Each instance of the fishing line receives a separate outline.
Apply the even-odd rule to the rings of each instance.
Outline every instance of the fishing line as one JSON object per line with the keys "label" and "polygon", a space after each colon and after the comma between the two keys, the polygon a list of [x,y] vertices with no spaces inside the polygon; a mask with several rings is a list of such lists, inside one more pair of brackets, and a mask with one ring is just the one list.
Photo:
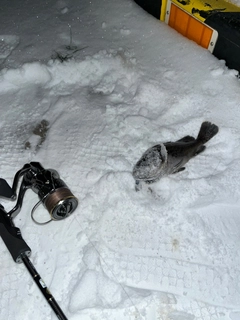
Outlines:
{"label": "fishing line", "polygon": [[[84,232],[89,242],[96,252],[104,264],[110,272],[112,275],[115,281],[120,287],[125,294],[128,299],[134,307],[136,312],[137,312],[140,318],[140,319],[144,319],[143,318],[139,310],[128,293],[127,292],[127,291],[122,284],[118,281],[117,277],[114,273],[112,269],[110,268],[105,260],[97,248],[94,244],[90,239],[86,233]],[[76,216],[75,215],[75,220],[76,220],[80,227],[81,229],[81,225]],[[135,319],[137,319],[137,315],[136,314]]]}

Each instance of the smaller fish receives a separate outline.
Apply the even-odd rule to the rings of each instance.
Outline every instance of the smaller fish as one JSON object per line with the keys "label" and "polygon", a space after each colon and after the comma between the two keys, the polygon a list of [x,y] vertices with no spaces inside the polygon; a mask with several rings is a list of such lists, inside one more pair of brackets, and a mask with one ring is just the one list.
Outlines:
{"label": "smaller fish", "polygon": [[141,188],[141,183],[144,182],[148,184],[158,181],[161,177],[179,172],[185,169],[184,165],[192,158],[204,151],[207,146],[203,145],[217,134],[219,130],[218,126],[206,121],[202,123],[202,124],[196,139],[191,136],[186,136],[175,142],[160,143],[148,149],[142,156],[133,168],[133,176],[135,180],[135,188],[138,192]]}

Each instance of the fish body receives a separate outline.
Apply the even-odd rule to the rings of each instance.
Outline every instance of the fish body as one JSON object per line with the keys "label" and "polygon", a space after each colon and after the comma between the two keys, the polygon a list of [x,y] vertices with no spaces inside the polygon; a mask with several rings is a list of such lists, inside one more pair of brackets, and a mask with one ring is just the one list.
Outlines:
{"label": "fish body", "polygon": [[183,138],[175,142],[171,142],[161,143],[154,146],[148,149],[137,162],[133,169],[133,176],[136,183],[135,188],[137,191],[140,190],[142,181],[149,184],[159,180],[163,176],[179,172],[185,169],[184,165],[192,158],[202,152],[206,148],[204,144],[217,134],[219,129],[216,125],[206,121],[202,123],[199,133],[196,139],[190,136],[186,136]]}

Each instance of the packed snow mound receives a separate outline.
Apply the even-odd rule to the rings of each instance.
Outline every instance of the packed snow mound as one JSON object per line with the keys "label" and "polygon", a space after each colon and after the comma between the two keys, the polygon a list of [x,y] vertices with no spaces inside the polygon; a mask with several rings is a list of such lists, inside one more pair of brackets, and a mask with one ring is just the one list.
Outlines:
{"label": "packed snow mound", "polygon": [[38,62],[28,63],[24,64],[21,68],[15,69],[3,69],[1,72],[1,91],[4,91],[4,88],[9,89],[19,89],[31,85],[44,85],[48,84],[49,87],[57,87],[60,91],[65,85],[65,90],[73,85],[83,87],[91,85],[93,93],[106,95],[113,93],[117,86],[122,90],[134,86],[134,82],[136,81],[136,75],[133,70],[131,73],[131,65],[134,65],[134,58],[131,62],[131,57],[128,57],[128,53],[121,51],[113,53],[105,51],[103,51],[91,57],[88,57],[84,60],[79,62],[72,60],[62,63],[57,60],[52,60],[46,65]]}
{"label": "packed snow mound", "polygon": [[50,81],[51,75],[48,70],[47,67],[37,62],[32,63],[28,63],[24,64],[21,68],[15,69],[5,69],[1,71],[1,91],[10,90],[18,90],[30,86],[43,85]]}
{"label": "packed snow mound", "polygon": [[[20,68],[1,71],[1,93],[3,100],[11,102],[15,111],[10,110],[7,104],[3,105],[5,111],[2,121],[1,145],[4,156],[1,166],[9,179],[13,168],[31,160],[38,160],[46,166],[61,167],[61,173],[70,183],[72,190],[80,200],[78,210],[63,228],[61,245],[56,248],[52,288],[56,290],[62,274],[72,265],[63,282],[66,291],[71,292],[66,301],[71,314],[101,309],[112,310],[140,303],[143,291],[148,297],[150,292],[164,292],[170,295],[177,295],[221,308],[237,308],[240,302],[238,283],[239,273],[235,263],[240,257],[237,251],[237,236],[234,226],[237,221],[237,205],[224,207],[220,205],[225,199],[236,201],[240,195],[233,178],[239,170],[237,163],[240,157],[238,149],[238,134],[229,128],[221,126],[219,134],[210,142],[205,152],[188,164],[186,172],[166,178],[151,186],[151,192],[146,189],[139,194],[135,193],[132,172],[133,165],[146,146],[153,142],[172,140],[197,131],[203,119],[202,109],[191,109],[191,105],[196,99],[196,94],[184,92],[175,97],[170,109],[164,103],[173,99],[172,94],[153,81],[144,80],[136,67],[136,62],[128,51],[101,51],[80,61],[74,60],[62,63],[52,60],[45,64],[37,62],[27,63]],[[29,236],[30,241],[40,250],[45,240],[40,236],[41,230],[34,226],[33,231],[38,237]],[[222,211],[221,235],[228,233],[231,240],[219,235],[219,228],[213,228]],[[172,318],[197,316],[183,310],[172,314]],[[56,226],[56,232],[50,239],[51,243],[59,242],[58,231],[61,227]],[[66,264],[59,265],[59,256],[66,253],[68,257]],[[15,120],[15,127],[7,125],[9,116]],[[81,262],[77,262],[77,273],[74,252],[78,252]],[[76,248],[71,253],[67,250],[69,242]],[[18,95],[18,99],[10,100],[9,93]],[[50,252],[46,252],[45,260],[50,260]],[[216,205],[209,206],[213,196]],[[227,210],[230,216],[226,219],[223,214]],[[222,191],[223,180],[228,189]],[[23,233],[30,227],[23,224]],[[73,231],[67,231],[68,223]],[[138,318],[143,314],[138,310]],[[207,211],[212,212],[209,219]],[[59,294],[65,294],[62,288]],[[151,109],[149,101],[152,96]],[[184,114],[189,115],[186,121]]]}

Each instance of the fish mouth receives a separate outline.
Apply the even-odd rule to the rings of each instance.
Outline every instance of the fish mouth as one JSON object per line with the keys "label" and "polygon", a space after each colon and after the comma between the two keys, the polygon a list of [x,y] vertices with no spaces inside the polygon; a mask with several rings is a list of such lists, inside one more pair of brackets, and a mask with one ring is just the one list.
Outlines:
{"label": "fish mouth", "polygon": [[159,170],[154,173],[155,174],[147,175],[147,177],[145,172],[144,175],[141,171],[137,170],[137,169],[133,171],[133,178],[134,176],[135,180],[144,181],[150,181],[158,179],[161,175],[163,168],[163,164],[162,167],[158,169]]}
{"label": "fish mouth", "polygon": [[153,164],[146,166],[143,165],[141,159],[135,166],[132,173],[134,178],[140,180],[149,180],[156,179],[161,173],[164,167],[164,163],[162,162],[160,163],[156,166]]}

